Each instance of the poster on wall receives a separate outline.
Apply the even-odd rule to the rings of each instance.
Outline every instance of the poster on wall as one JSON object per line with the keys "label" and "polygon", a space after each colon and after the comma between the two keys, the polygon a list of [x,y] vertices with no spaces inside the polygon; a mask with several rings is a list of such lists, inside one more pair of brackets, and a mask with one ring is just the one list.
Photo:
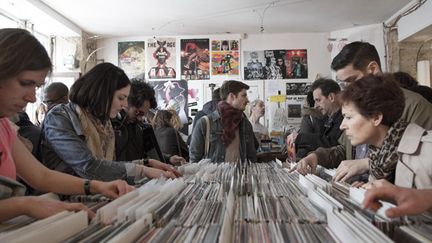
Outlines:
{"label": "poster on wall", "polygon": [[210,66],[209,39],[181,39],[181,78],[187,80],[205,80],[210,79]]}
{"label": "poster on wall", "polygon": [[295,79],[308,78],[308,67],[307,54],[307,50],[305,49],[299,49],[295,50],[286,50],[286,58],[285,62],[286,64],[288,77],[287,78],[291,79]]}
{"label": "poster on wall", "polygon": [[239,49],[239,40],[212,40],[212,54],[211,52],[212,60],[212,75],[239,75],[239,67],[240,65],[239,60],[240,56]]}
{"label": "poster on wall", "polygon": [[264,79],[264,66],[265,64],[264,51],[245,51],[244,53],[243,51],[244,63],[244,79],[247,80],[257,80]]}
{"label": "poster on wall", "polygon": [[288,78],[288,76],[285,57],[286,57],[286,50],[268,50],[264,51],[265,62],[264,71],[264,75],[266,79],[284,79]]}
{"label": "poster on wall", "polygon": [[176,79],[176,72],[175,68],[176,60],[176,38],[158,38],[156,39],[152,38],[147,41],[147,61],[146,61],[148,73],[148,79]]}
{"label": "poster on wall", "polygon": [[[181,121],[183,125],[188,123],[188,110],[187,106],[188,102],[188,88],[187,81],[183,80],[177,80],[173,81],[169,80],[170,81],[150,81],[149,83],[155,91],[156,100],[158,105],[157,109],[171,109],[176,111],[179,116]],[[188,134],[187,126],[183,126],[181,130],[184,134]]]}
{"label": "poster on wall", "polygon": [[290,82],[286,83],[286,95],[307,95],[307,94],[310,89],[311,83],[301,82]]}
{"label": "poster on wall", "polygon": [[301,123],[302,115],[303,104],[305,99],[305,96],[287,96],[286,103],[286,108],[287,112],[288,122],[292,124],[296,123],[297,124]]}
{"label": "poster on wall", "polygon": [[131,41],[127,42],[118,42],[118,66],[124,70],[127,75],[130,79],[142,75],[145,71],[145,45],[144,41]]}

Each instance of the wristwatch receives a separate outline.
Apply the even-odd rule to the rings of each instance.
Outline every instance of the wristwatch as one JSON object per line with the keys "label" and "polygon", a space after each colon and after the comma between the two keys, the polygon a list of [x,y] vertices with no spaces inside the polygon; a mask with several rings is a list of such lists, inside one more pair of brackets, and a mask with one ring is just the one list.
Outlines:
{"label": "wristwatch", "polygon": [[85,195],[91,195],[90,188],[90,186],[91,180],[86,179],[85,181],[84,179],[84,184],[83,188],[84,188]]}

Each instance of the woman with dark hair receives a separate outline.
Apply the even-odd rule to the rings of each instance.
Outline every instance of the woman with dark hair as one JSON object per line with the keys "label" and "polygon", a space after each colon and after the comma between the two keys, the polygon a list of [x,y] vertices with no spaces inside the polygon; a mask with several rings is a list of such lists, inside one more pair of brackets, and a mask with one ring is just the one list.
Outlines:
{"label": "woman with dark hair", "polygon": [[432,184],[432,164],[430,160],[432,156],[432,133],[413,123],[409,124],[400,119],[405,105],[405,99],[402,91],[391,75],[375,76],[369,75],[349,85],[343,92],[341,97],[343,104],[342,111],[344,119],[340,127],[345,131],[353,146],[361,144],[369,144],[369,160],[364,163],[359,162],[356,166],[349,169],[342,164],[338,168],[335,176],[335,180],[363,173],[369,170],[369,182],[373,185],[375,180],[384,179],[399,186],[411,188],[430,188]]}
{"label": "woman with dark hair", "polygon": [[30,152],[16,136],[16,132],[9,123],[8,118],[23,110],[27,103],[36,101],[35,92],[36,88],[44,85],[46,76],[51,69],[51,62],[45,49],[32,34],[25,30],[19,29],[0,29],[0,77],[0,196],[0,222],[21,215],[25,215],[36,218],[45,218],[65,210],[77,211],[82,210],[88,210],[83,204],[77,203],[70,204],[42,197],[24,196],[25,187],[16,181],[17,176],[36,189],[43,192],[53,192],[67,195],[80,194],[100,193],[112,198],[115,198],[133,189],[124,182],[119,180],[108,183],[94,180],[92,181],[86,180],[48,169],[35,159]]}
{"label": "woman with dark hair", "polygon": [[180,119],[175,110],[160,110],[157,111],[153,120],[153,126],[155,130],[155,134],[162,153],[169,157],[176,155],[182,157],[187,161],[189,160],[189,151],[188,147],[182,138],[178,131],[182,126]]}
{"label": "woman with dark hair", "polygon": [[127,101],[131,86],[130,81],[123,70],[109,63],[103,63],[96,66],[73,84],[70,94],[70,103],[56,106],[46,116],[43,125],[43,143],[42,155],[44,163],[47,167],[89,179],[96,179],[107,181],[118,179],[126,179],[130,183],[145,176],[152,178],[163,176],[170,178],[174,178],[180,175],[173,167],[155,160],[143,159],[125,162],[115,161],[115,135],[110,119],[115,117],[123,108],[127,107]]}

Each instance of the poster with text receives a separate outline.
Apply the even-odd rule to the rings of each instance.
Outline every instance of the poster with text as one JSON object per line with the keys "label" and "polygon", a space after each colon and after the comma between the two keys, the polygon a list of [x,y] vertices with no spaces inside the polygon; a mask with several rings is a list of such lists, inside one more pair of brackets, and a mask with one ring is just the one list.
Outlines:
{"label": "poster with text", "polygon": [[289,124],[290,123],[295,123],[299,124],[301,122],[303,105],[305,98],[305,96],[287,96],[286,103],[286,107],[288,119]]}
{"label": "poster with text", "polygon": [[[238,41],[234,40],[212,40],[212,60],[211,64],[212,68],[212,75],[239,75],[239,68],[240,64],[239,62],[240,54],[238,50]],[[231,49],[234,46],[235,50]]]}
{"label": "poster with text", "polygon": [[[188,124],[188,110],[187,106],[188,102],[188,86],[186,80],[177,80],[173,81],[150,81],[149,83],[155,91],[156,100],[158,105],[157,109],[171,109],[176,111],[180,118],[182,124]],[[184,134],[187,134],[187,126],[183,126],[181,130]]]}
{"label": "poster with text", "polygon": [[291,79],[295,79],[308,78],[308,69],[307,50],[305,49],[298,49],[296,50],[286,50],[286,64],[288,77],[287,78]]}
{"label": "poster with text", "polygon": [[118,42],[118,66],[123,69],[129,78],[133,78],[137,76],[142,75],[145,71],[145,41],[130,41],[128,42]]}
{"label": "poster with text", "polygon": [[176,79],[176,72],[175,68],[176,60],[176,38],[158,38],[156,39],[152,38],[147,41],[147,60],[146,62],[147,66],[146,70],[147,70],[149,79]]}
{"label": "poster with text", "polygon": [[265,60],[264,55],[264,51],[245,51],[244,53],[243,51],[244,63],[244,79],[247,80],[257,80],[264,79],[265,77],[264,70]]}
{"label": "poster with text", "polygon": [[205,80],[210,79],[210,52],[209,39],[181,39],[181,78],[187,80]]}

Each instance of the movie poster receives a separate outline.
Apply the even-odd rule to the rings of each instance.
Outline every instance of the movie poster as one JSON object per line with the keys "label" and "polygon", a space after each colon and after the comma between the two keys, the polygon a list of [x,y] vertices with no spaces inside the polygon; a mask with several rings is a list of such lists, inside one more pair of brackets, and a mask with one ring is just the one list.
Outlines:
{"label": "movie poster", "polygon": [[265,79],[264,70],[265,60],[264,55],[264,51],[245,51],[244,53],[243,51],[244,63],[244,79],[247,80],[256,80]]}
{"label": "movie poster", "polygon": [[265,50],[264,53],[265,60],[264,73],[265,79],[269,79],[273,80],[278,79],[287,79],[288,77],[286,62],[286,50]]}
{"label": "movie poster", "polygon": [[286,50],[286,64],[288,76],[287,78],[292,79],[308,78],[308,74],[307,55],[307,50],[305,49],[299,49],[297,50]]}
{"label": "movie poster", "polygon": [[190,80],[205,80],[210,79],[210,62],[209,39],[181,39],[181,79]]}
{"label": "movie poster", "polygon": [[[188,110],[187,106],[188,102],[188,86],[185,80],[178,80],[174,81],[150,81],[149,84],[154,88],[155,92],[156,100],[158,105],[157,109],[171,109],[176,111],[180,118],[182,124],[188,124]],[[187,133],[188,126],[184,126],[181,130],[184,134],[188,134]]]}
{"label": "movie poster", "polygon": [[149,79],[176,79],[176,72],[175,68],[176,60],[176,38],[158,38],[156,39],[152,38],[147,41],[147,69]]}
{"label": "movie poster", "polygon": [[240,65],[239,60],[240,56],[239,51],[239,40],[212,40],[212,75],[239,75],[239,67]]}
{"label": "movie poster", "polygon": [[143,74],[145,71],[145,41],[131,41],[129,42],[118,42],[118,66],[123,69],[129,78],[131,79]]}

